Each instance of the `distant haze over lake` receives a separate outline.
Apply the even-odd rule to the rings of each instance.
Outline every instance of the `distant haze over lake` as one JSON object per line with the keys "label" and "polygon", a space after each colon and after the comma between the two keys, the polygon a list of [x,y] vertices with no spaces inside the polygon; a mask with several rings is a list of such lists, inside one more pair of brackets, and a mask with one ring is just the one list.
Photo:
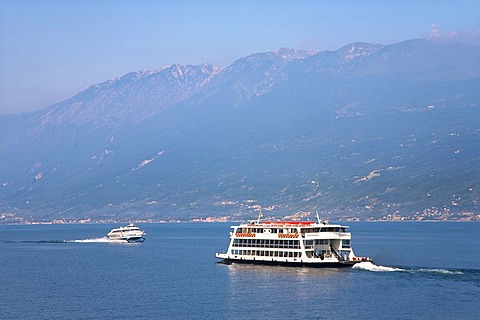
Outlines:
{"label": "distant haze over lake", "polygon": [[93,85],[74,96],[38,112],[0,116],[0,211],[3,222],[20,222],[32,220],[127,219],[188,219],[211,216],[227,216],[233,219],[255,216],[261,208],[265,215],[278,216],[318,210],[327,219],[432,219],[479,220],[480,158],[480,46],[424,40],[411,40],[391,45],[355,42],[334,51],[306,51],[284,48],[274,52],[258,53],[241,58],[223,69],[212,64],[190,65],[172,65],[158,70],[129,73],[116,79]]}

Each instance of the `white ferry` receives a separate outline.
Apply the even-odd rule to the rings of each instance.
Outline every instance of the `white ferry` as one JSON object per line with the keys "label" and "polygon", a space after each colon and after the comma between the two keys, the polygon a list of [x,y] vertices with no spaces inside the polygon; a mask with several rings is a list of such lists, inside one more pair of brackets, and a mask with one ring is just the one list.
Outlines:
{"label": "white ferry", "polygon": [[129,223],[127,226],[113,229],[107,234],[107,236],[110,240],[114,240],[132,242],[142,242],[146,239],[144,237],[146,233],[144,230],[140,230],[140,228],[136,226],[132,223]]}
{"label": "white ferry", "polygon": [[216,253],[216,257],[226,264],[239,263],[315,267],[332,267],[351,266],[360,262],[371,261],[370,257],[355,257],[351,244],[351,234],[346,230],[350,227],[337,224],[330,224],[326,221],[322,222],[298,221],[261,222],[257,220],[249,223],[231,227],[229,247],[227,253]]}

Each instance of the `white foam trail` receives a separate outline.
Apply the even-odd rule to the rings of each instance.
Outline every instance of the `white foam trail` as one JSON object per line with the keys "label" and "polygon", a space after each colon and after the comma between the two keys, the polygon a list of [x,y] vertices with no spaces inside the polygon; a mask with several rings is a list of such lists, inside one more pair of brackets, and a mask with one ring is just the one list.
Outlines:
{"label": "white foam trail", "polygon": [[436,273],[443,274],[458,275],[462,275],[465,273],[461,271],[457,271],[442,269],[419,269],[417,270],[413,270],[411,271],[417,272]]}
{"label": "white foam trail", "polygon": [[351,268],[366,270],[376,272],[398,272],[421,273],[433,273],[453,275],[462,275],[465,273],[461,271],[450,270],[444,269],[406,269],[375,265],[371,262],[361,262],[356,264]]}
{"label": "white foam trail", "polygon": [[360,269],[377,272],[389,272],[402,271],[406,271],[403,269],[390,267],[382,266],[378,266],[376,265],[371,262],[361,262],[356,264],[351,268]]}
{"label": "white foam trail", "polygon": [[95,238],[89,239],[77,240],[73,240],[67,242],[84,243],[103,243],[112,242],[106,237],[102,237],[104,238]]}

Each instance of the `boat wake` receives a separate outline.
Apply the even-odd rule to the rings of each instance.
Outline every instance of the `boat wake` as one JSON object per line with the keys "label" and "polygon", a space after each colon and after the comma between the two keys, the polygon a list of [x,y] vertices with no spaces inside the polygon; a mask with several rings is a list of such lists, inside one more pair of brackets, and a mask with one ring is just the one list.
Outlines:
{"label": "boat wake", "polygon": [[0,242],[9,243],[30,243],[49,244],[70,243],[112,243],[123,242],[128,243],[125,241],[111,240],[106,237],[105,237],[100,238],[81,239],[73,240],[11,240],[1,241],[0,239]]}
{"label": "boat wake", "polygon": [[435,268],[429,269],[431,268],[410,269],[384,266],[380,266],[376,265],[371,262],[361,262],[354,265],[351,269],[357,269],[370,271],[375,272],[396,272],[419,273],[431,273],[438,274],[459,275],[463,275],[464,272],[456,270],[452,270]]}
{"label": "boat wake", "polygon": [[376,272],[393,272],[398,271],[398,272],[402,271],[406,271],[405,269],[390,267],[384,266],[380,266],[376,265],[371,262],[361,262],[356,264],[351,268],[355,269],[359,269],[371,271]]}
{"label": "boat wake", "polygon": [[89,239],[73,240],[69,240],[65,242],[83,243],[107,243],[112,242],[111,240],[106,237],[101,237],[103,238],[93,238]]}

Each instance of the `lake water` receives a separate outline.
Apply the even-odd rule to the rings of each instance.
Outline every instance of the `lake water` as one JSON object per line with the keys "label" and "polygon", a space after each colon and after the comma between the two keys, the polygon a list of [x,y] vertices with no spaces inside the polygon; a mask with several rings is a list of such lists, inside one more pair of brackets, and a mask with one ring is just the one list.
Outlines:
{"label": "lake water", "polygon": [[214,256],[217,251],[226,251],[230,224],[138,224],[147,231],[146,242],[139,244],[110,243],[102,238],[110,229],[120,225],[52,225],[0,226],[0,319],[354,319],[480,319],[480,223],[351,223],[352,245],[357,255],[373,257],[374,263],[351,269],[321,269],[218,264]]}

